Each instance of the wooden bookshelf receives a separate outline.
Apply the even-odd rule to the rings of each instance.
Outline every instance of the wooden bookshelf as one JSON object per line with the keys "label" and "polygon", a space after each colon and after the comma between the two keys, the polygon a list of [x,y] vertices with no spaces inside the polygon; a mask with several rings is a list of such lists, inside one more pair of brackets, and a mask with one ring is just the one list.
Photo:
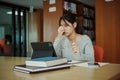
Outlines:
{"label": "wooden bookshelf", "polygon": [[[84,34],[85,34],[89,35],[92,41],[95,41],[95,11],[94,7],[89,6],[80,2],[76,0],[56,0],[55,4],[49,4],[49,0],[45,0],[44,3],[44,41],[53,41],[53,40],[55,37],[57,32],[56,32],[58,28],[58,26],[60,15],[61,17],[63,13],[69,13],[74,14],[77,18],[78,21],[84,29]],[[49,12],[49,9],[52,7],[56,7],[56,11],[53,12]],[[48,35],[48,32],[52,32],[50,33],[49,34],[51,35]],[[53,29],[50,29],[51,28]]]}

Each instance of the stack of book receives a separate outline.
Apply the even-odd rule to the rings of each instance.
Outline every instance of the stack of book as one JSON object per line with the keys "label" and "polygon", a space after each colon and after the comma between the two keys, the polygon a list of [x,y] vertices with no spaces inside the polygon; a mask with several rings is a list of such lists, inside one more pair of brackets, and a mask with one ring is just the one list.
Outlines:
{"label": "stack of book", "polygon": [[17,71],[18,71],[22,72],[27,73],[42,72],[45,71],[58,69],[69,68],[70,68],[70,64],[67,63],[67,59],[66,58],[54,57],[45,57],[41,58],[37,58],[29,60],[27,60],[26,59],[25,64],[21,65],[15,65],[14,70]]}

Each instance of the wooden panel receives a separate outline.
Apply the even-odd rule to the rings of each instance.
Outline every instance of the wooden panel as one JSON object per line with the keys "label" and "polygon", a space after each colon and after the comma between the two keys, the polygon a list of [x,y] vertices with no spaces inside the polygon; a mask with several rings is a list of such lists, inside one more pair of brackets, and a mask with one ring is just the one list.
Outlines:
{"label": "wooden panel", "polygon": [[115,23],[116,29],[115,33],[116,31],[116,37],[115,35],[116,39],[116,50],[117,54],[114,55],[117,56],[113,58],[116,58],[114,60],[118,63],[120,63],[120,0],[116,0],[115,5],[117,6],[114,7],[116,15],[115,13]]}
{"label": "wooden panel", "polygon": [[34,18],[35,24],[37,28],[37,41],[43,41],[43,10],[41,9],[40,9],[36,10],[36,12],[34,14]]}
{"label": "wooden panel", "polygon": [[[52,4],[52,5],[49,4],[49,0],[44,0],[44,8],[43,15],[44,13],[43,17],[44,16],[43,22],[44,20],[43,26],[44,24],[44,28],[43,31],[44,29],[43,34],[44,32],[43,36],[44,34],[43,39],[45,41],[52,41],[53,42],[57,34],[57,30],[59,26],[59,19],[63,12],[63,0],[56,0],[56,4]],[[51,8],[52,7],[56,7],[56,11],[54,12],[49,12],[49,8]]]}
{"label": "wooden panel", "polygon": [[120,7],[119,3],[120,5],[120,0],[115,0],[111,2],[105,2],[105,0],[96,0],[96,6],[95,4],[96,8],[96,44],[97,44],[103,47],[105,51],[104,60],[105,61],[115,63],[120,63],[120,53],[119,55],[120,49],[120,31],[117,30],[120,30],[119,25],[120,27],[120,14],[119,16],[120,12]]}

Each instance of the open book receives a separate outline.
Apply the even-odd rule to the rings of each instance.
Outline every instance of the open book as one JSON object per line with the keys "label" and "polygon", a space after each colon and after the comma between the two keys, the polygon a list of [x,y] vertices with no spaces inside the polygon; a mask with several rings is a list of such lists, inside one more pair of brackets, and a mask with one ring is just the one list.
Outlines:
{"label": "open book", "polygon": [[91,63],[87,61],[80,61],[72,60],[67,63],[73,66],[78,66],[91,68],[98,68],[105,65],[110,64],[106,62],[99,62]]}

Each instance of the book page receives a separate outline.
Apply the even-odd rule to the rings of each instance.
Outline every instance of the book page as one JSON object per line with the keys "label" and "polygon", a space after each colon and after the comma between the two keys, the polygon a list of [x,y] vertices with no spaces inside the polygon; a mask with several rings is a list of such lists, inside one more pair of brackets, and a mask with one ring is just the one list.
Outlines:
{"label": "book page", "polygon": [[87,62],[83,61],[85,62],[81,61],[76,61],[72,60],[74,61],[68,62],[68,63],[74,66],[77,66],[90,68],[98,68],[108,64],[110,63],[99,62],[97,63],[90,63],[86,61]]}

